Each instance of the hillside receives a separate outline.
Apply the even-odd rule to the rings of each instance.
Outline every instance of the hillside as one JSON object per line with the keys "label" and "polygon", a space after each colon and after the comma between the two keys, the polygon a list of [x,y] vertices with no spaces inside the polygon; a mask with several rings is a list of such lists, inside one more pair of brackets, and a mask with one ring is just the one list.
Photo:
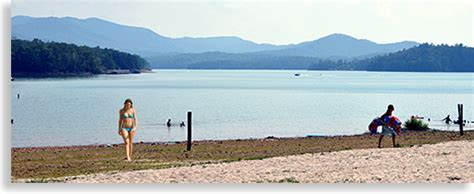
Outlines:
{"label": "hillside", "polygon": [[405,41],[396,43],[384,44],[380,44],[364,39],[359,39],[343,34],[332,34],[316,40],[301,43],[284,49],[271,51],[263,51],[258,54],[262,54],[278,56],[300,56],[315,57],[325,59],[333,59],[331,60],[359,58],[366,56],[371,56],[384,54],[398,51],[416,46],[418,43],[410,41]]}
{"label": "hillside", "polygon": [[37,18],[25,16],[16,16],[12,18],[12,36],[18,39],[30,40],[37,39],[45,41],[63,42],[94,47],[99,46],[105,48],[109,48],[141,55],[144,56],[152,56],[161,53],[197,53],[215,51],[234,53],[251,52],[276,49],[284,48],[284,46],[277,46],[269,44],[259,44],[236,37],[183,38],[171,38],[163,36],[147,28],[123,25],[96,18],[81,19],[70,17],[64,17],[60,18],[54,17],[49,17]]}
{"label": "hillside", "polygon": [[12,77],[21,77],[26,76],[30,77],[43,76],[71,76],[89,74],[97,74],[104,73],[108,70],[114,70],[118,69],[127,70],[131,72],[137,72],[148,67],[148,62],[139,56],[110,49],[104,49],[97,47],[93,48],[84,46],[78,46],[73,44],[50,42],[46,42],[36,39],[32,41],[20,40],[13,39],[12,42],[12,54],[11,58],[12,68]]}
{"label": "hillside", "polygon": [[418,46],[397,52],[365,59],[352,61],[337,61],[337,62],[326,60],[319,61],[309,67],[309,70],[355,70],[378,71],[397,71],[420,72],[474,72],[474,48],[466,47],[461,44],[451,46],[443,44],[444,45],[434,45],[425,43]]}
{"label": "hillside", "polygon": [[164,36],[147,28],[123,25],[97,18],[80,19],[71,17],[42,17],[38,18],[25,16],[16,16],[12,18],[12,36],[18,39],[30,40],[37,39],[48,41],[71,43],[84,46],[108,48],[141,55],[149,58],[157,56],[173,56],[177,54],[190,53],[195,54],[209,52],[218,52],[234,54],[250,54],[276,56],[286,56],[313,57],[336,60],[339,59],[358,59],[393,52],[412,47],[419,43],[407,41],[397,43],[385,44],[380,44],[364,39],[359,39],[343,34],[332,34],[318,39],[306,41],[298,44],[283,45],[259,44],[234,36],[227,36],[192,38],[190,37],[172,38]]}

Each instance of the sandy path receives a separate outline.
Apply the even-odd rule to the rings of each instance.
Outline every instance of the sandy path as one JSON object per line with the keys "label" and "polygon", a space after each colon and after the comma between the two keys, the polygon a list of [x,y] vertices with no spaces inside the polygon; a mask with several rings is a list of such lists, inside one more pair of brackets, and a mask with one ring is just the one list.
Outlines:
{"label": "sandy path", "polygon": [[235,183],[262,182],[289,182],[312,183],[325,183],[348,182],[352,183],[371,182],[397,183],[402,182],[432,182],[436,183],[453,182],[474,182],[474,141],[455,141],[438,144],[418,146],[407,148],[398,148],[353,150],[334,152],[270,158],[261,160],[244,161],[228,163],[211,164],[155,170],[145,170],[129,172],[109,173],[75,177],[74,179],[68,178],[67,182],[76,183],[117,183],[121,182],[132,183]]}

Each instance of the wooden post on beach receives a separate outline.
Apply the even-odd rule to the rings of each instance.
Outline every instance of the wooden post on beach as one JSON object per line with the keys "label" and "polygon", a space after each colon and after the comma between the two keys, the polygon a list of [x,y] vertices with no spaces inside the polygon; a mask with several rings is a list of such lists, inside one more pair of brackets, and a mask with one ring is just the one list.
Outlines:
{"label": "wooden post on beach", "polygon": [[189,111],[187,113],[187,151],[191,151],[192,141],[192,113],[193,112]]}
{"label": "wooden post on beach", "polygon": [[463,129],[463,124],[464,126],[463,117],[463,104],[458,104],[458,121],[460,132],[461,137],[463,134],[464,136]]}

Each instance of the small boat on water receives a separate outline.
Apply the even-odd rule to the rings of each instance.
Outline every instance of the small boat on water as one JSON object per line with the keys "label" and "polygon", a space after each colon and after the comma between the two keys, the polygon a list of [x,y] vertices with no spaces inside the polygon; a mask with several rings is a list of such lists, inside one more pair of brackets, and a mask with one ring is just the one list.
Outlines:
{"label": "small boat on water", "polygon": [[302,75],[299,73],[295,73],[294,76],[298,77],[298,76]]}

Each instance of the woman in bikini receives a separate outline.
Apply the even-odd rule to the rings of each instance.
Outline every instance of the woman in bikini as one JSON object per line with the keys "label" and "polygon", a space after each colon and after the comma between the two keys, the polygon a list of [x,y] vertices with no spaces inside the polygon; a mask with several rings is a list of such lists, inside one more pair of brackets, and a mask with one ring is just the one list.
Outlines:
{"label": "woman in bikini", "polygon": [[118,134],[122,136],[124,141],[126,154],[126,159],[127,161],[131,161],[132,152],[133,144],[133,137],[134,137],[138,122],[137,121],[137,116],[136,111],[133,107],[133,103],[130,99],[126,99],[124,103],[124,107],[119,111],[119,119]]}

